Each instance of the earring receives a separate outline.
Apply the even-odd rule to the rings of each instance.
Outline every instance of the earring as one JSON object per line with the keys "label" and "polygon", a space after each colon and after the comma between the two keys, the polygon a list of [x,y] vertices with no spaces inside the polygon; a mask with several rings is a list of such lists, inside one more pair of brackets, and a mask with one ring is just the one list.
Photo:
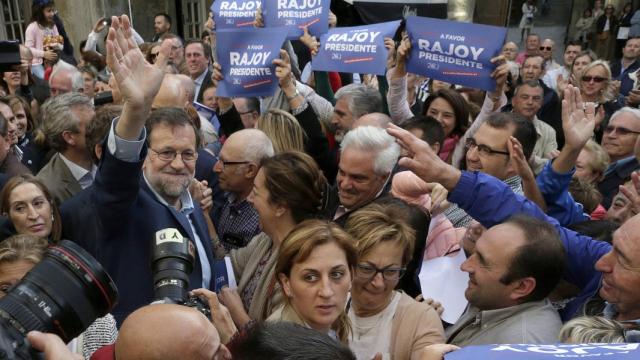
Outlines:
{"label": "earring", "polygon": [[52,223],[55,222],[55,218],[53,214],[51,216],[51,221]]}

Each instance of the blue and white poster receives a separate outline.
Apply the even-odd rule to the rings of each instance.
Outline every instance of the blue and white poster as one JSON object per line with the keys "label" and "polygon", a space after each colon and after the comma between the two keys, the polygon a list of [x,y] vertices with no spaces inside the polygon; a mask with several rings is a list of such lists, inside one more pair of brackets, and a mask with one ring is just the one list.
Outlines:
{"label": "blue and white poster", "polygon": [[499,54],[506,36],[506,28],[484,25],[412,16],[407,19],[407,31],[411,40],[412,48],[407,64],[407,71],[455,84],[491,91],[495,90],[495,82],[490,76],[497,66],[489,61]]}
{"label": "blue and white poster", "polygon": [[279,57],[281,48],[286,36],[286,30],[281,28],[253,28],[251,29],[219,30],[217,40],[217,54],[219,62],[222,68],[223,80],[218,83],[217,95],[223,97],[247,97],[270,96],[274,94],[278,86],[278,80],[275,74],[275,66],[272,61]]}
{"label": "blue and white poster", "polygon": [[318,37],[322,34],[326,33],[328,29],[328,19],[330,7],[330,0],[270,0],[264,1],[262,10],[265,27],[286,27],[288,30],[288,39],[297,39],[303,35],[303,28],[308,27],[310,34]]}
{"label": "blue and white poster", "polygon": [[254,22],[257,10],[261,7],[262,0],[214,0],[214,1],[210,9],[213,14],[216,27],[216,29],[222,29],[246,27],[252,27]]}
{"label": "blue and white poster", "polygon": [[640,351],[638,348],[640,344],[635,343],[631,344],[566,344],[544,345],[491,345],[469,346],[445,355],[445,360],[475,360],[479,359],[488,360],[537,360],[568,359],[590,359],[613,360],[625,360],[640,359]]}
{"label": "blue and white poster", "polygon": [[333,28],[321,37],[318,54],[312,60],[312,66],[313,70],[368,74],[384,75],[386,70],[386,60],[389,52],[384,46],[384,37],[393,37],[401,21],[393,21],[384,23],[352,27]]}

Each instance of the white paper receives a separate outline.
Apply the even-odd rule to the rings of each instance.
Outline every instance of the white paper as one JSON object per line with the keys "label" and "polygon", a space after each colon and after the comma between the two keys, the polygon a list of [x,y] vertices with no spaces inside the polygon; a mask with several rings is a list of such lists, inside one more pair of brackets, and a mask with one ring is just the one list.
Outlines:
{"label": "white paper", "polygon": [[231,290],[237,288],[237,284],[230,257],[229,256],[225,256],[224,261],[225,259],[225,264],[227,272],[228,280],[228,286]]}
{"label": "white paper", "polygon": [[629,35],[630,27],[619,27],[617,35],[617,39],[620,40],[625,40],[629,38]]}
{"label": "white paper", "polygon": [[465,297],[465,291],[468,285],[469,275],[460,269],[460,265],[467,259],[463,250],[460,250],[457,255],[450,257],[441,257],[423,261],[419,277],[420,284],[422,292],[424,298],[431,298],[441,303],[444,308],[444,312],[441,316],[442,320],[448,323],[453,324],[458,320],[465,310],[468,303]]}

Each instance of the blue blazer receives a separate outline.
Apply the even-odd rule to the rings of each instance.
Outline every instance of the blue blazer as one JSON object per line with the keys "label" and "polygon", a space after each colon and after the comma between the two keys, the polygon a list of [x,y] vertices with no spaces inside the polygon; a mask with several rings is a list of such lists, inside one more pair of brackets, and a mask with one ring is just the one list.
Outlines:
{"label": "blue blazer", "polygon": [[[142,163],[146,153],[145,147],[138,162],[132,163],[118,160],[109,151],[105,151],[93,185],[67,201],[61,207],[63,226],[63,237],[76,242],[86,249],[103,265],[115,282],[119,291],[119,300],[112,313],[119,325],[132,311],[153,301],[153,277],[151,267],[151,253],[156,231],[167,228],[177,228],[184,237],[193,241],[194,237],[187,217],[170,206],[162,205],[157,199],[142,176]],[[213,262],[212,247],[206,223],[201,209],[196,205],[190,217],[207,254],[207,259],[213,271]],[[202,273],[201,260],[197,256],[190,279],[189,289],[202,288]]]}

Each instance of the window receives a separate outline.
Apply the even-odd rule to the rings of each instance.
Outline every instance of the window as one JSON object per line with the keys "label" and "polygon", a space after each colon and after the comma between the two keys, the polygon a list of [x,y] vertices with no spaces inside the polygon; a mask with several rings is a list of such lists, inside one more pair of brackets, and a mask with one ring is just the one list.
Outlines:
{"label": "window", "polygon": [[208,17],[208,12],[207,1],[203,0],[185,0],[181,2],[182,4],[183,28],[184,40],[190,40],[199,39],[205,23]]}
{"label": "window", "polygon": [[19,2],[19,0],[2,0],[0,3],[0,39],[19,40],[22,44],[24,41],[24,21]]}

